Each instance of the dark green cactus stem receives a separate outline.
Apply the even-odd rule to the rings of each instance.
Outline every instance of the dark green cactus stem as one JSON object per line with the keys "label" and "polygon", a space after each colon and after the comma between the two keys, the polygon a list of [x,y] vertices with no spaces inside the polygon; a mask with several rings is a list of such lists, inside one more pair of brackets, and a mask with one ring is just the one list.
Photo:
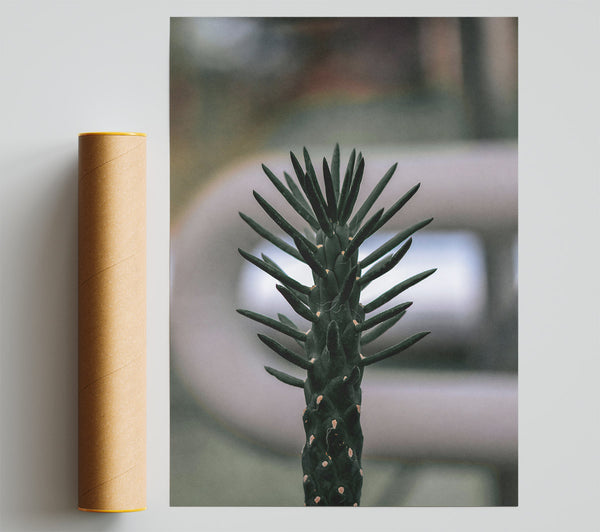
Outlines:
{"label": "dark green cactus stem", "polygon": [[[277,354],[307,373],[304,380],[270,367],[265,367],[268,373],[284,383],[304,390],[306,406],[302,417],[306,438],[302,454],[303,483],[306,505],[359,505],[363,480],[361,464],[363,436],[360,424],[361,383],[365,367],[398,354],[426,336],[427,332],[418,333],[369,357],[362,356],[361,346],[373,341],[400,320],[412,303],[407,301],[367,318],[366,314],[375,310],[433,273],[434,269],[413,275],[363,306],[360,302],[361,291],[372,281],[393,269],[410,249],[413,234],[430,223],[432,219],[424,220],[399,233],[359,262],[358,251],[361,245],[399,211],[418,190],[418,183],[387,210],[382,208],[367,218],[368,213],[393,175],[397,165],[392,166],[352,217],[365,168],[365,159],[353,149],[342,181],[340,177],[340,147],[336,144],[330,166],[323,158],[323,193],[307,149],[303,150],[305,170],[294,154],[290,153],[299,188],[288,173],[283,173],[287,186],[263,164],[263,169],[269,179],[309,227],[298,230],[255,191],[254,196],[271,219],[293,240],[295,247],[275,235],[241,212],[242,218],[253,230],[279,248],[307,265],[312,271],[314,285],[308,287],[291,278],[265,254],[261,259],[241,250],[242,256],[279,281],[278,290],[297,314],[311,323],[309,331],[300,331],[293,321],[280,314],[278,320],[247,310],[237,310],[243,315],[294,339],[305,352],[298,354],[269,336],[259,334],[259,339]],[[361,270],[371,265],[364,275]]]}

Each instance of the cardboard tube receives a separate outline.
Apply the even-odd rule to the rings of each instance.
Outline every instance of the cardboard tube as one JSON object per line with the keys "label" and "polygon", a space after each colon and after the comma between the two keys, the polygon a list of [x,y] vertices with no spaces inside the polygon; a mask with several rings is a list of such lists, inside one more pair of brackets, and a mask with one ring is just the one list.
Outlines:
{"label": "cardboard tube", "polygon": [[80,511],[121,512],[143,510],[146,506],[146,185],[146,135],[138,133],[84,133],[79,136],[79,366],[79,414],[78,504]]}

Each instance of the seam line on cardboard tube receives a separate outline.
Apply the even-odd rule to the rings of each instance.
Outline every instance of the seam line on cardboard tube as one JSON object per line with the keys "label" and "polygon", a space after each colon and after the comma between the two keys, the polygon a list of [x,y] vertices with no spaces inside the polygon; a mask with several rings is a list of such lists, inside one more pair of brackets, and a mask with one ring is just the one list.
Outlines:
{"label": "seam line on cardboard tube", "polygon": [[136,256],[139,252],[136,252],[96,272],[83,281],[79,284],[79,288],[80,288],[89,281],[95,277],[106,271],[111,269]]}
{"label": "seam line on cardboard tube", "polygon": [[122,476],[123,476],[135,468],[138,464],[137,463],[132,466],[126,470],[119,474],[107,480],[100,483],[93,487],[88,489],[84,492],[79,494],[79,498],[84,496],[90,492],[108,483],[113,481]]}
{"label": "seam line on cardboard tube", "polygon": [[135,146],[113,158],[104,162],[88,171],[84,174],[79,177],[79,181],[83,180],[83,179],[100,168],[108,164],[117,160],[131,152],[145,145],[144,140]]}
{"label": "seam line on cardboard tube", "polygon": [[138,354],[128,362],[125,364],[99,377],[88,383],[78,390],[79,392],[83,392],[89,387],[101,380],[106,378],[113,374],[122,370],[135,363],[142,355]]}

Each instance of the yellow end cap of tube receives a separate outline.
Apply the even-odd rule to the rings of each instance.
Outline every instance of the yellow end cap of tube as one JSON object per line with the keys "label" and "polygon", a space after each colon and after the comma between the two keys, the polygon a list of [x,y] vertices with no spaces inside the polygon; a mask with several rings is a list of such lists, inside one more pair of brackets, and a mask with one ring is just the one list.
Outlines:
{"label": "yellow end cap of tube", "polygon": [[146,133],[136,132],[85,132],[78,135],[81,136],[139,136],[146,137],[147,135]]}

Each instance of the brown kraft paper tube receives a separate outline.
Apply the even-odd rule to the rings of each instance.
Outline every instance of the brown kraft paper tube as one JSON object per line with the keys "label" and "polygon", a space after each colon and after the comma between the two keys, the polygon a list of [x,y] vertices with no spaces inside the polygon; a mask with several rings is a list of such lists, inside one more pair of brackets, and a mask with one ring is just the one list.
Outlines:
{"label": "brown kraft paper tube", "polygon": [[143,510],[146,506],[146,200],[146,135],[138,133],[84,133],[79,136],[79,273],[78,308],[79,330],[78,389],[79,465],[78,507],[81,511],[118,512]]}

